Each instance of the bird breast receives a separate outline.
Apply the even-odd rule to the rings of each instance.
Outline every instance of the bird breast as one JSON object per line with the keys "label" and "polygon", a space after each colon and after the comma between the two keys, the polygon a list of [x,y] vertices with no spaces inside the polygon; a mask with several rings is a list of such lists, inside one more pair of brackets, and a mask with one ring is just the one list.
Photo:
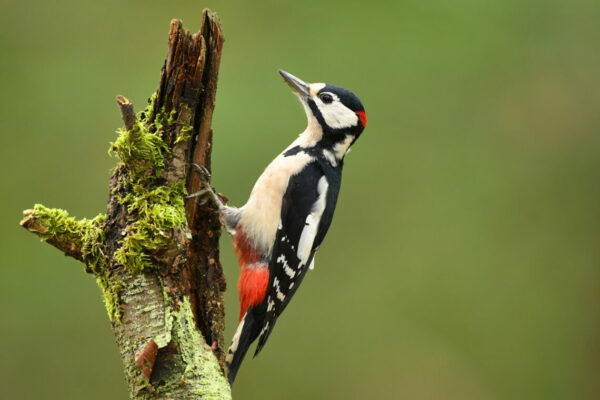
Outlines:
{"label": "bird breast", "polygon": [[298,173],[315,158],[303,152],[288,156],[280,155],[271,162],[259,178],[255,184],[248,201],[241,209],[240,223],[246,234],[253,244],[262,254],[266,255],[271,253],[281,216],[282,200],[287,188],[290,177]]}

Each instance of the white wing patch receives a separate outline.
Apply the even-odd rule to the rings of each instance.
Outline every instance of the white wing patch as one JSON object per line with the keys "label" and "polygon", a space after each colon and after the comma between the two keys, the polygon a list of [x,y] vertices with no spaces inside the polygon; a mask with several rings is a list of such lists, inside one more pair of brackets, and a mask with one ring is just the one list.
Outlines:
{"label": "white wing patch", "polygon": [[323,175],[319,180],[317,188],[318,197],[312,208],[311,213],[306,217],[305,226],[302,231],[299,242],[297,253],[297,255],[302,265],[306,265],[311,252],[312,248],[317,232],[321,217],[325,209],[326,203],[326,199],[328,188],[328,184],[326,179]]}

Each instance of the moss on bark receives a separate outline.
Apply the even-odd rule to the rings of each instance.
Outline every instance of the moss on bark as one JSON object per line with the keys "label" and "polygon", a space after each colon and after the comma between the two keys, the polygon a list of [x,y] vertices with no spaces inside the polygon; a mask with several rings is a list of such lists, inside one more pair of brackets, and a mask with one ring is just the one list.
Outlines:
{"label": "moss on bark", "polygon": [[[175,229],[183,229],[186,223],[186,217],[184,205],[185,182],[183,178],[173,182],[168,182],[162,177],[165,167],[165,162],[173,157],[170,149],[163,139],[167,131],[172,130],[177,122],[173,117],[175,109],[168,113],[163,108],[158,115],[153,115],[155,95],[153,95],[146,110],[139,113],[132,129],[120,128],[118,138],[111,146],[110,151],[117,155],[122,162],[117,168],[123,168],[128,173],[122,174],[117,186],[112,190],[119,202],[126,207],[128,215],[132,221],[122,233],[123,237],[119,244],[119,248],[114,254],[114,259],[133,273],[140,273],[149,268],[160,268],[160,264],[153,260],[153,255],[168,250],[176,238]],[[178,142],[189,138],[188,133],[191,129],[188,117],[177,137]],[[124,191],[125,195],[119,195]]]}

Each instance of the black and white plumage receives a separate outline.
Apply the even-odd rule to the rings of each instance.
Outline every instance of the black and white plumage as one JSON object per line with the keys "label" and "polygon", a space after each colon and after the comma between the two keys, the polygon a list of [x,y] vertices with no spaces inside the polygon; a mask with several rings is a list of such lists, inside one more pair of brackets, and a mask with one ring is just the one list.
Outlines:
{"label": "black and white plumage", "polygon": [[238,208],[223,205],[215,194],[211,193],[214,200],[218,203],[225,226],[232,235],[241,270],[238,288],[241,304],[239,325],[227,355],[228,378],[231,384],[249,347],[258,337],[258,344],[254,354],[258,354],[265,344],[277,320],[295,293],[308,270],[313,268],[315,253],[321,244],[332,221],[341,183],[343,159],[366,125],[366,115],[362,103],[351,91],[335,86],[321,83],[309,84],[283,71],[278,71],[297,95],[305,109],[308,120],[308,127],[293,143],[271,162],[257,181],[246,204]]}
{"label": "black and white plumage", "polygon": [[281,222],[278,228],[270,262],[269,284],[266,299],[266,313],[256,348],[255,355],[261,351],[279,316],[285,308],[298,288],[308,269],[313,265],[315,253],[321,244],[331,223],[341,183],[341,164],[334,168],[328,162],[316,157],[314,161],[306,165],[302,171],[291,178],[283,200],[281,215]]}

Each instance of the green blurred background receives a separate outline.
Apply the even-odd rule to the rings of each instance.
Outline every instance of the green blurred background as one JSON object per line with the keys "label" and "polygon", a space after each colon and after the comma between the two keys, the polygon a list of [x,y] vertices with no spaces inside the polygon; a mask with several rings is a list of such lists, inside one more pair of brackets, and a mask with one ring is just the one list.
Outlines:
{"label": "green blurred background", "polygon": [[[370,124],[346,160],[345,176],[334,223],[311,271],[260,357],[245,361],[233,391],[238,399],[599,399],[600,209],[600,3],[596,1],[345,1],[341,2],[219,1],[33,1],[3,0],[0,33],[0,111],[2,195],[0,201],[0,397],[7,399],[125,399],[127,395],[120,360],[96,283],[77,263],[18,227],[21,211],[37,202],[86,218],[106,210],[107,179],[115,162],[106,151],[121,123],[114,95],[127,95],[140,110],[157,86],[171,17],[182,18],[187,29],[198,30],[202,8],[210,7],[220,15],[226,36],[214,121],[213,184],[236,205],[243,205],[257,176],[271,159],[303,130],[306,121],[300,106],[276,72],[280,67],[306,80],[331,82],[355,91],[365,104]],[[222,238],[222,260],[228,279],[226,341],[233,335],[238,309],[235,287],[238,271],[228,236]]]}

